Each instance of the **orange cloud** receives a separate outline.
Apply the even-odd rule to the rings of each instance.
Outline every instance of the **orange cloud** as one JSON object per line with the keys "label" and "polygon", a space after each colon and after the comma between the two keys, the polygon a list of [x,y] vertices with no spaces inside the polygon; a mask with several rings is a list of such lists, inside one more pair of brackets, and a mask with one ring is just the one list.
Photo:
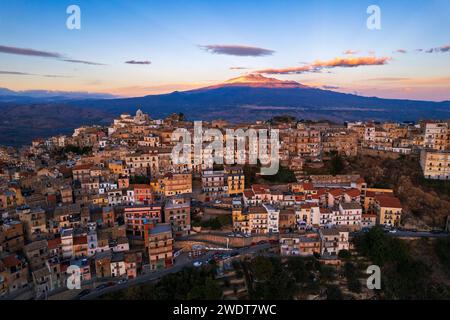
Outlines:
{"label": "orange cloud", "polygon": [[276,69],[264,69],[255,71],[254,73],[263,74],[298,74],[310,72],[313,72],[312,67],[309,65],[304,65],[306,66],[295,67]]}
{"label": "orange cloud", "polygon": [[295,74],[310,73],[319,72],[323,69],[333,68],[340,67],[352,67],[380,65],[385,65],[392,58],[386,57],[381,57],[370,56],[366,57],[338,57],[328,61],[322,61],[318,60],[313,63],[302,66],[296,67],[285,68],[277,69],[264,69],[255,71],[255,73],[262,74]]}
{"label": "orange cloud", "polygon": [[385,65],[390,58],[388,57],[383,57],[379,58],[372,56],[368,57],[354,57],[344,58],[338,57],[332,60],[326,61],[317,61],[312,65],[315,67],[331,68],[336,67],[356,67],[360,66],[379,65]]}

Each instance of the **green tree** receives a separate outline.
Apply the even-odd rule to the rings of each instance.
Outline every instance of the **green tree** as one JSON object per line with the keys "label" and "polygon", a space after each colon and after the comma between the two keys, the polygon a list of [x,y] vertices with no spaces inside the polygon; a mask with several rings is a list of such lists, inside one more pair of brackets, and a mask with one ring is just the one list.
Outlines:
{"label": "green tree", "polygon": [[444,238],[438,239],[436,243],[435,248],[436,253],[440,260],[440,261],[445,268],[450,271],[450,236],[446,238]]}
{"label": "green tree", "polygon": [[333,175],[339,174],[343,171],[344,167],[344,162],[342,157],[336,152],[332,152],[330,164],[331,165],[330,172]]}
{"label": "green tree", "polygon": [[269,279],[273,274],[273,267],[271,262],[269,259],[262,256],[258,256],[252,261],[251,265],[251,269],[255,278],[259,281],[265,281]]}
{"label": "green tree", "polygon": [[345,250],[340,250],[338,254],[338,257],[341,259],[345,260],[349,260],[351,258],[351,254],[349,250],[347,250],[343,249]]}
{"label": "green tree", "polygon": [[342,292],[341,292],[340,288],[336,285],[330,285],[326,287],[327,300],[342,300],[343,298]]}

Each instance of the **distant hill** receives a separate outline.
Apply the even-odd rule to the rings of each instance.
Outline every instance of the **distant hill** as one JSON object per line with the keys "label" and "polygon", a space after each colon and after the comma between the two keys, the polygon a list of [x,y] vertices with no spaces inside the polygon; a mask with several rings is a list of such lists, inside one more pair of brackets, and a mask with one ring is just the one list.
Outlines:
{"label": "distant hill", "polygon": [[0,88],[0,102],[7,103],[7,102],[22,103],[41,103],[48,102],[52,103],[59,102],[74,100],[91,99],[107,99],[116,98],[118,97],[110,94],[83,92],[59,91],[37,90],[14,91],[6,88]]}
{"label": "distant hill", "polygon": [[108,124],[113,120],[113,116],[102,111],[94,109],[92,110],[72,106],[56,104],[47,104],[15,105],[0,103],[0,145],[5,145],[18,146],[31,143],[32,139],[39,137],[47,137],[59,134],[72,134],[74,128],[84,125],[91,124],[97,124],[104,125]]}
{"label": "distant hill", "polygon": [[[3,102],[0,93],[0,113],[6,105],[9,109],[0,122],[0,130],[17,139],[20,135],[20,141],[29,141],[38,134],[50,135],[64,124],[65,131],[70,131],[81,123],[89,124],[97,119],[105,121],[124,112],[133,113],[139,108],[154,118],[163,117],[175,112],[183,112],[189,120],[202,120],[223,119],[235,122],[269,119],[277,115],[291,115],[301,119],[343,121],[364,120],[387,121],[416,121],[422,119],[450,119],[450,101],[438,102],[373,98],[308,87],[294,81],[284,81],[259,75],[246,75],[212,86],[188,91],[131,98],[107,99],[89,98],[61,100],[45,97],[44,101],[36,96],[30,102]],[[12,125],[23,116],[28,117],[31,104],[35,106],[32,115],[35,122],[45,124],[49,130],[42,130],[36,125],[28,127],[25,135]],[[39,104],[54,110],[62,120],[61,124],[56,121],[47,122],[49,109],[44,112],[39,112]],[[11,140],[1,135],[0,144],[9,143]],[[8,129],[3,125],[5,121],[9,122]],[[13,112],[15,108],[19,108],[20,112]]]}

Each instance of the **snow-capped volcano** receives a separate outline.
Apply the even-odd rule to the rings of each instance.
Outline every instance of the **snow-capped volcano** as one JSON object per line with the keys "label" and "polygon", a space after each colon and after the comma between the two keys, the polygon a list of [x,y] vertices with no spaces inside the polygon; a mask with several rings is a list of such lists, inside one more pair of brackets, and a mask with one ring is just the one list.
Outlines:
{"label": "snow-capped volcano", "polygon": [[212,86],[206,88],[211,89],[223,87],[229,87],[233,86],[242,87],[240,86],[248,87],[271,88],[309,88],[295,81],[284,80],[280,80],[275,78],[269,78],[259,74],[247,74],[234,78],[230,79],[222,83]]}

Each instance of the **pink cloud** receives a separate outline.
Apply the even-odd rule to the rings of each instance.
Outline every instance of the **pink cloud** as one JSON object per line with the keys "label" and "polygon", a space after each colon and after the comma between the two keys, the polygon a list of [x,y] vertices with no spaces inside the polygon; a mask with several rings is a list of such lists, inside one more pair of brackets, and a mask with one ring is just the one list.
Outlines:
{"label": "pink cloud", "polygon": [[255,73],[264,74],[293,74],[312,73],[319,72],[323,69],[335,68],[338,67],[351,68],[363,66],[386,65],[391,58],[389,57],[380,57],[370,56],[368,57],[338,57],[331,60],[326,61],[322,61],[318,60],[313,63],[302,66],[296,67],[285,68],[277,69],[264,69],[255,71]]}

